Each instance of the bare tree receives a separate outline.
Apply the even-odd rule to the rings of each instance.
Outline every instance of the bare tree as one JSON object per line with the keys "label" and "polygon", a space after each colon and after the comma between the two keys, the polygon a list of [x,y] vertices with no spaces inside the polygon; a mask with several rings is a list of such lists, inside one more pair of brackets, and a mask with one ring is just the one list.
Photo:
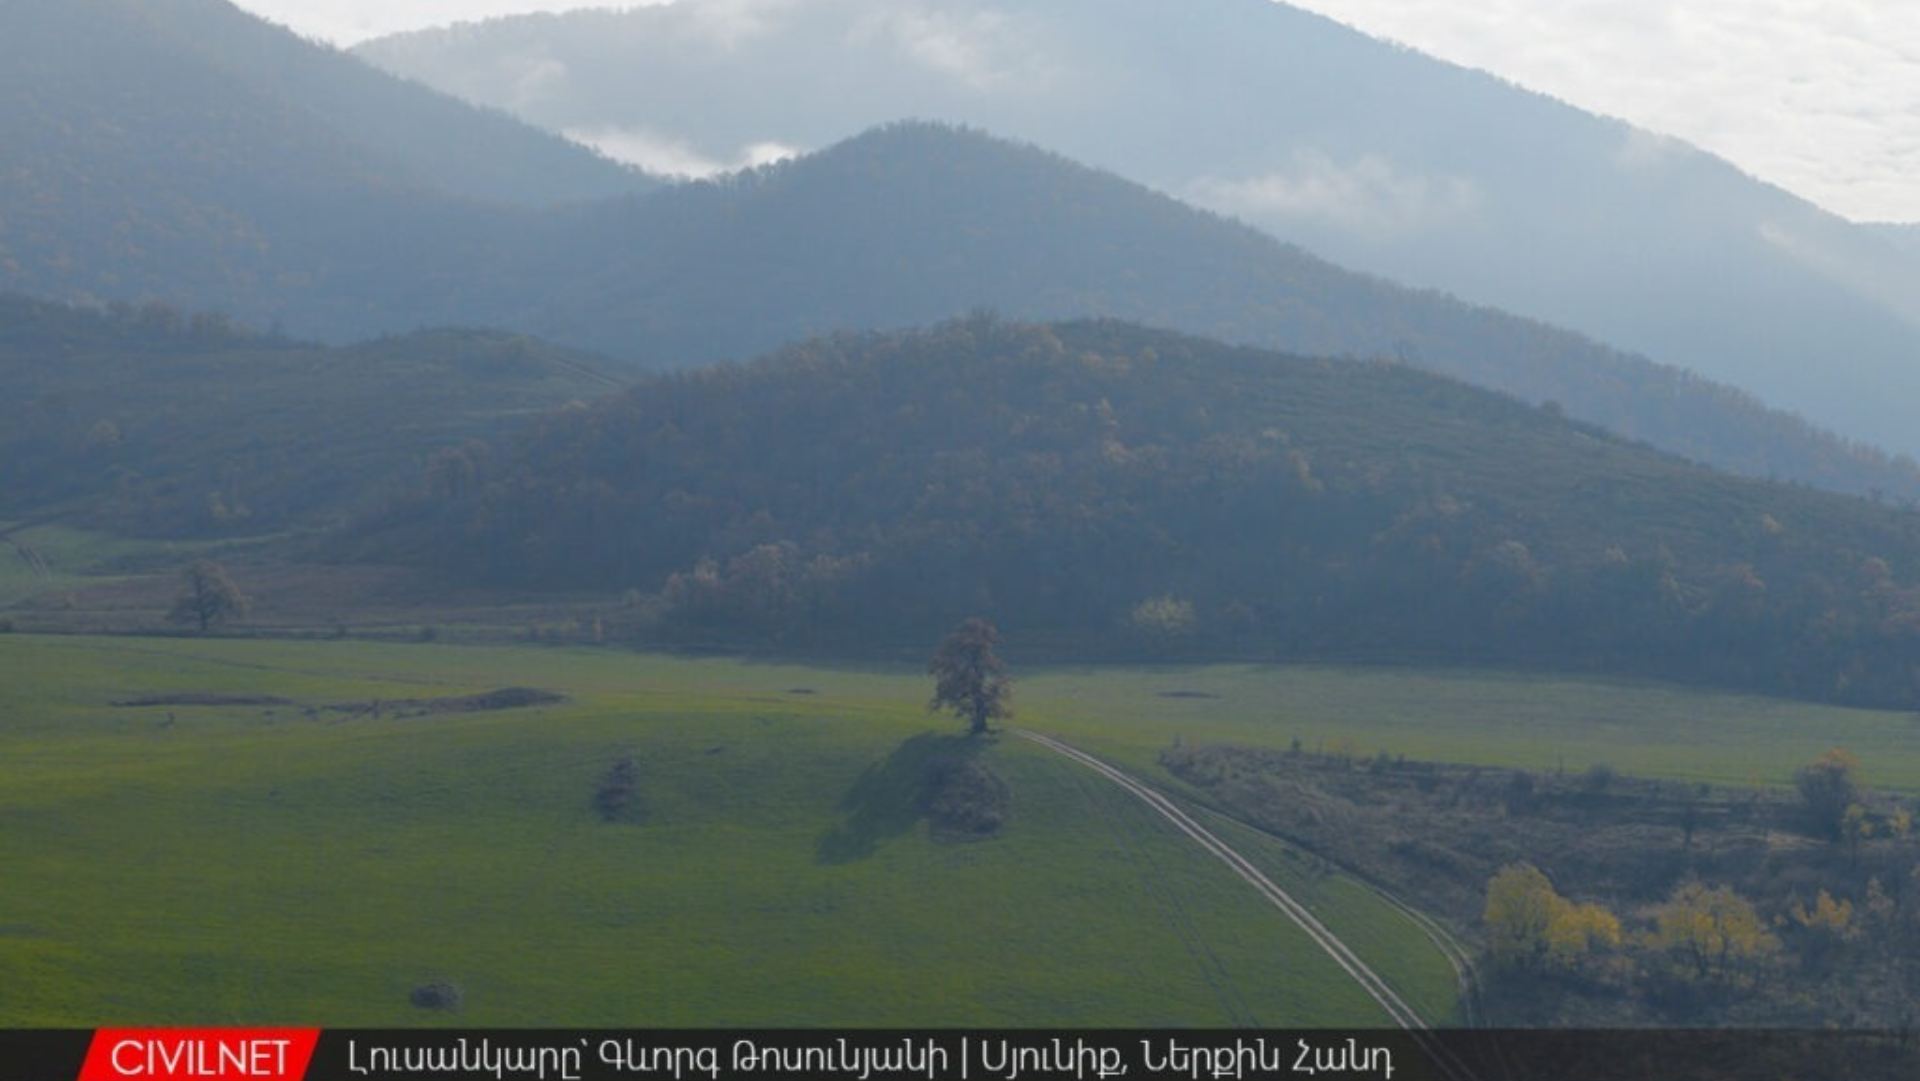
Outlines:
{"label": "bare tree", "polygon": [[221,565],[212,561],[202,560],[194,563],[182,573],[183,588],[167,618],[174,622],[195,624],[200,633],[205,633],[215,624],[231,618],[244,618],[250,606],[249,599],[241,592]]}
{"label": "bare tree", "polygon": [[936,689],[929,710],[947,710],[968,721],[970,736],[988,733],[989,720],[1012,717],[1010,704],[1011,686],[1004,664],[994,651],[999,639],[998,630],[989,622],[978,617],[965,620],[942,641],[929,664],[929,672],[936,678]]}

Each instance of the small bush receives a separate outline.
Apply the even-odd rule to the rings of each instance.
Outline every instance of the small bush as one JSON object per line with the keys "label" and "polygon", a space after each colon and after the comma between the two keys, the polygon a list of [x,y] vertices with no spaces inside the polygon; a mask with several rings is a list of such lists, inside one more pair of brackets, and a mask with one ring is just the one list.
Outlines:
{"label": "small bush", "polygon": [[593,809],[604,822],[613,822],[621,818],[633,804],[637,791],[637,768],[632,757],[628,756],[618,761],[607,771],[596,790],[592,800]]}
{"label": "small bush", "polygon": [[1611,787],[1615,779],[1615,771],[1611,765],[1604,763],[1597,763],[1588,768],[1582,778],[1581,785],[1587,792],[1595,794],[1603,793]]}
{"label": "small bush", "polygon": [[437,980],[415,987],[410,993],[409,1000],[412,1005],[421,1009],[446,1011],[458,1009],[462,1000],[462,993],[458,985],[446,980]]}
{"label": "small bush", "polygon": [[929,821],[936,837],[951,840],[971,840],[991,837],[1003,827],[1008,814],[1009,794],[1006,786],[1000,778],[978,762],[966,760],[946,763],[935,767],[927,809]]}

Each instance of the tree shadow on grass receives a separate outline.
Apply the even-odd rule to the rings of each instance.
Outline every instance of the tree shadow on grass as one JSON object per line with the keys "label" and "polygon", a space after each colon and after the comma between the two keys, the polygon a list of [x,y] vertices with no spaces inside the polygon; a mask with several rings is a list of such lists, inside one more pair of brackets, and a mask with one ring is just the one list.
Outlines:
{"label": "tree shadow on grass", "polygon": [[938,782],[954,764],[970,760],[988,745],[989,740],[924,732],[901,743],[887,758],[867,768],[842,797],[837,807],[846,814],[842,822],[822,836],[816,848],[816,861],[825,864],[846,864],[870,857],[883,842],[910,832],[926,814]]}

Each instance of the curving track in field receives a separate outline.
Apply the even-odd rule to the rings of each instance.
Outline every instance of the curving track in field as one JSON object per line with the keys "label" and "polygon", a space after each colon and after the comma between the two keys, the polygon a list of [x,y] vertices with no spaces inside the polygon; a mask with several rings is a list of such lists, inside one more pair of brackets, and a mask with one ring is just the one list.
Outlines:
{"label": "curving track in field", "polygon": [[1391,1019],[1420,1045],[1434,1065],[1451,1081],[1473,1081],[1473,1074],[1447,1049],[1430,1035],[1427,1023],[1342,940],[1315,917],[1310,910],[1269,879],[1258,867],[1228,845],[1166,796],[1108,763],[1054,738],[1030,731],[1015,729],[1014,733],[1095,771],[1143,801],[1185,835],[1227,865],[1301,929],[1386,1012]]}

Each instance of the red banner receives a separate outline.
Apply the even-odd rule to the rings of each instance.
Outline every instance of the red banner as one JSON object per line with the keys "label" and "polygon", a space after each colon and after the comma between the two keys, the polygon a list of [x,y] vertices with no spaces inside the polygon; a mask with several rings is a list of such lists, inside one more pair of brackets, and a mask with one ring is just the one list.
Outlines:
{"label": "red banner", "polygon": [[320,1029],[242,1028],[195,1028],[191,1029],[100,1029],[94,1034],[78,1081],[303,1081]]}

